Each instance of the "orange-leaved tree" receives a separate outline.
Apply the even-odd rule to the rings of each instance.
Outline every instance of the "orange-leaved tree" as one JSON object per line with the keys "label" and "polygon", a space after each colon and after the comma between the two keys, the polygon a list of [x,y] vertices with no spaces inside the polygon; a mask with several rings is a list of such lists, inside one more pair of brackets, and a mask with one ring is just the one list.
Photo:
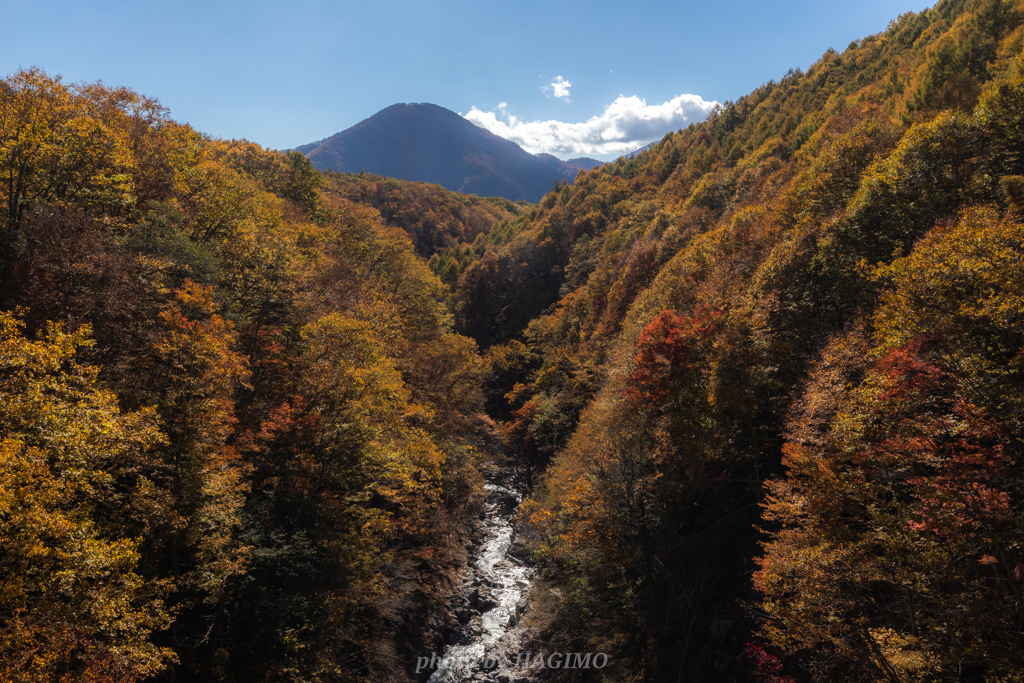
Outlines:
{"label": "orange-leaved tree", "polygon": [[1023,537],[1016,521],[1024,505],[1024,480],[1020,475],[1022,425],[1021,380],[1024,334],[1024,226],[989,207],[967,210],[954,225],[939,225],[907,256],[875,270],[875,278],[887,286],[874,319],[873,339],[857,329],[836,338],[823,354],[793,415],[784,449],[787,477],[771,482],[765,517],[780,525],[768,543],[754,582],[764,595],[765,635],[784,652],[805,654],[818,680],[853,680],[857,675],[887,680],[961,680],[962,671],[985,677],[1014,676],[1024,666],[1018,609],[1024,575]]}

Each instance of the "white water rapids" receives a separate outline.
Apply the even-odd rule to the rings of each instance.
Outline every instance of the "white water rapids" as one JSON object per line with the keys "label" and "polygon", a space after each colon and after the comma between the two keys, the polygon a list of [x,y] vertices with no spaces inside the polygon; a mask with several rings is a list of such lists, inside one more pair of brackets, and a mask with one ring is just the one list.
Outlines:
{"label": "white water rapids", "polygon": [[485,539],[476,556],[470,583],[486,591],[498,602],[497,606],[482,614],[480,621],[482,628],[469,644],[448,646],[437,668],[427,683],[462,683],[469,680],[481,669],[490,650],[507,632],[520,600],[526,595],[532,570],[507,558],[507,552],[512,542],[513,527],[512,518],[523,497],[518,492],[495,484],[487,484],[484,525]]}

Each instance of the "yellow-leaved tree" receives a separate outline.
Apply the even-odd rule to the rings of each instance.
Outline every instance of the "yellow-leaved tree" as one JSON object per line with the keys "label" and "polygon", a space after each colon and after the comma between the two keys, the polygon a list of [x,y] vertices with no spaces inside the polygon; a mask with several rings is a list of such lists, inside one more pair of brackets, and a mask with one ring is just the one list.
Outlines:
{"label": "yellow-leaved tree", "polygon": [[98,368],[78,365],[72,360],[77,348],[90,345],[88,327],[71,333],[52,323],[41,339],[26,339],[18,316],[0,311],[0,549],[0,679],[7,681],[136,681],[161,669],[174,654],[151,643],[150,634],[169,626],[170,619],[161,600],[165,585],[146,582],[137,574],[138,542],[128,534],[147,525],[147,512],[156,506],[154,486],[146,475],[147,450],[164,440],[152,409],[121,413],[114,395],[95,386]]}

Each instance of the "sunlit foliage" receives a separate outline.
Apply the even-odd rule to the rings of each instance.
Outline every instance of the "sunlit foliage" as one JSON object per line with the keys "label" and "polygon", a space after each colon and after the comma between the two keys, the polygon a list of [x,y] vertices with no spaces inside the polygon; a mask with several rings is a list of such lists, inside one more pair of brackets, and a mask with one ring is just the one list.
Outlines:
{"label": "sunlit foliage", "polygon": [[[459,275],[455,322],[499,359],[487,393],[506,422],[505,437],[526,473],[538,458],[551,463],[528,504],[534,547],[549,583],[538,642],[568,650],[606,648],[619,654],[618,680],[734,680],[756,675],[745,643],[767,648],[775,677],[816,676],[820,680],[1018,680],[1017,632],[1019,484],[1014,481],[1020,414],[1016,366],[1024,339],[1015,326],[1022,189],[1021,8],[1019,2],[950,2],[896,18],[885,31],[828,52],[805,72],[794,71],[715,111],[706,122],[669,135],[643,154],[587,172],[488,237],[488,250]],[[511,301],[525,291],[529,320]]]}
{"label": "sunlit foliage", "polygon": [[[14,311],[0,316],[3,369],[0,408],[1,523],[6,558],[0,579],[0,677],[14,681],[260,680],[402,680],[407,673],[398,653],[438,649],[425,623],[465,551],[454,531],[479,505],[480,478],[472,465],[485,366],[473,341],[452,333],[445,285],[416,254],[406,232],[386,224],[367,198],[350,199],[297,153],[279,154],[245,141],[212,140],[170,120],[158,103],[124,88],[69,83],[36,69],[16,72],[0,82],[0,188],[5,199],[3,301]],[[438,229],[461,241],[459,219],[477,226],[511,214],[512,205],[473,202]]]}

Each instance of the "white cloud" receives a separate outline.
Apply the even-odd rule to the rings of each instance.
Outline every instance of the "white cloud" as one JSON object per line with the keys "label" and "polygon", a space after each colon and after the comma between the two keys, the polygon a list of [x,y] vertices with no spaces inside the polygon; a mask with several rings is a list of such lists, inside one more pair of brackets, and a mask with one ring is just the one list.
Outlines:
{"label": "white cloud", "polygon": [[[501,103],[496,111],[483,111],[473,106],[465,118],[499,136],[515,142],[531,153],[545,152],[560,156],[589,156],[609,158],[630,152],[692,122],[703,120],[717,103],[705,101],[697,95],[683,94],[669,101],[656,105],[647,105],[646,101],[635,96],[629,97],[620,96],[606,108],[602,114],[581,123],[570,123],[552,120],[544,121],[525,121],[508,112],[507,103]],[[571,84],[566,82],[566,97]]]}
{"label": "white cloud", "polygon": [[572,83],[559,75],[553,80],[545,91],[549,88],[552,90],[552,94],[557,98],[563,98],[569,102],[570,90]]}

